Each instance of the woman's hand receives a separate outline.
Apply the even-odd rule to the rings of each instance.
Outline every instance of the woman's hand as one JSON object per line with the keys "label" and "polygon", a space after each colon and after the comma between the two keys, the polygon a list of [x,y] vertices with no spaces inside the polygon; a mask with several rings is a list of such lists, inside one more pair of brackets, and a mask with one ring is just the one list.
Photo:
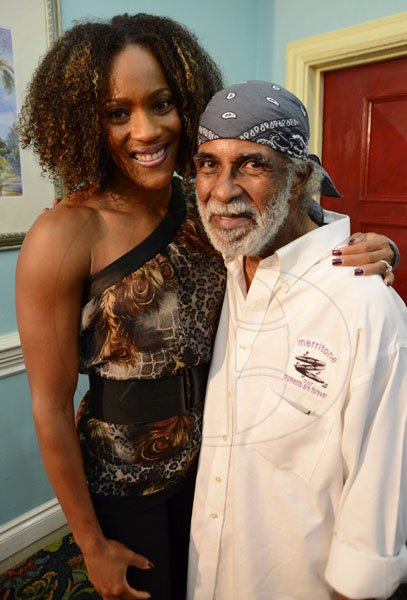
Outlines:
{"label": "woman's hand", "polygon": [[383,235],[374,233],[354,233],[347,245],[332,251],[333,256],[332,263],[335,266],[355,266],[355,275],[367,275],[380,274],[383,278],[385,284],[389,286],[393,284],[394,280],[394,275],[391,268],[391,264],[394,257],[394,253],[389,244],[387,237]]}
{"label": "woman's hand", "polygon": [[132,566],[142,569],[151,569],[154,565],[145,557],[135,553],[119,542],[105,538],[102,544],[96,548],[83,552],[89,578],[99,595],[105,600],[124,600],[147,599],[152,597],[148,592],[136,590],[128,584],[126,577],[128,567]]}

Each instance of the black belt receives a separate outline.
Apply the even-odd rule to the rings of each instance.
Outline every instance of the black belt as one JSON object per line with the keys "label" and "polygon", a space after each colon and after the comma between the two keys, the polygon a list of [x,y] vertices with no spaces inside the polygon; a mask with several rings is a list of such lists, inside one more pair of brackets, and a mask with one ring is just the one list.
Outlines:
{"label": "black belt", "polygon": [[179,374],[175,376],[157,379],[110,380],[94,374],[89,375],[90,386],[88,405],[90,416],[103,421],[118,424],[146,423],[163,420],[174,416],[188,413],[198,404],[204,402],[209,367],[209,363],[185,369]]}

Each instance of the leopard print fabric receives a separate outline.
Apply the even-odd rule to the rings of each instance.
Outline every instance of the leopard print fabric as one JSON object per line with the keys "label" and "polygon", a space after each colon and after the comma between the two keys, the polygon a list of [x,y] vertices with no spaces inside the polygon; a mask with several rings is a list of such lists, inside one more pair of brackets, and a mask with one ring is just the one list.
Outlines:
{"label": "leopard print fabric", "polygon": [[[154,379],[178,374],[181,369],[209,362],[225,289],[225,272],[222,258],[207,241],[194,204],[186,201],[180,185],[175,183],[169,211],[160,226],[164,235],[153,235],[90,280],[82,313],[80,336],[80,360],[82,373],[95,373],[109,379]],[[117,425],[92,418],[88,411],[86,394],[79,407],[77,422],[88,483],[92,494],[134,496],[149,494],[166,489],[181,480],[196,463],[200,445],[203,407],[197,406],[189,413],[154,423],[127,425]],[[162,240],[172,227],[176,234],[162,246]],[[139,266],[142,255],[148,258]]]}

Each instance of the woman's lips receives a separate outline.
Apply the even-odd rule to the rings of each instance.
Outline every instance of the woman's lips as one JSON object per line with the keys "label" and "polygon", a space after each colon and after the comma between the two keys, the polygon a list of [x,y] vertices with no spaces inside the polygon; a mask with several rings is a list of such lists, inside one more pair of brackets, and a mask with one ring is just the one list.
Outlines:
{"label": "woman's lips", "polygon": [[131,158],[135,160],[140,164],[148,168],[152,168],[161,165],[165,161],[168,151],[169,145],[162,145],[135,151],[131,153]]}

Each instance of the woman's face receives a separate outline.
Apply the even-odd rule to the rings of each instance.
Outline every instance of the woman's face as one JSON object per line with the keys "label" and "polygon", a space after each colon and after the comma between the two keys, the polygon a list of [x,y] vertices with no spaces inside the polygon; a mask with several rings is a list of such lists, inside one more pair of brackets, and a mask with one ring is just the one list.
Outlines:
{"label": "woman's face", "polygon": [[160,190],[169,185],[175,169],[178,155],[181,124],[172,94],[160,64],[151,52],[142,46],[131,44],[113,58],[110,75],[110,93],[106,107],[108,144],[113,165],[113,184],[126,185],[130,181],[143,189]]}

